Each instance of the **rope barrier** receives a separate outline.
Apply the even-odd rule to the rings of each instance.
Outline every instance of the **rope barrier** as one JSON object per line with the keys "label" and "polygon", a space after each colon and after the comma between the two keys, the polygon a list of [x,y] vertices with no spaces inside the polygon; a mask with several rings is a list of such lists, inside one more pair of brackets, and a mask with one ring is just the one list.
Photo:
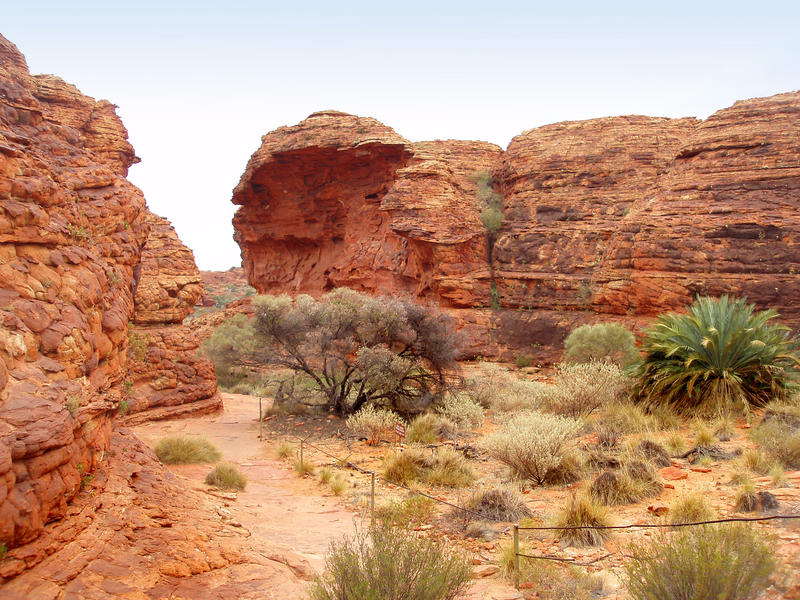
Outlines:
{"label": "rope barrier", "polygon": [[732,522],[748,522],[765,521],[781,519],[799,519],[800,515],[770,515],[761,517],[737,517],[704,521],[684,523],[648,523],[624,525],[592,526],[594,525],[578,526],[554,526],[524,527],[520,526],[518,530],[556,530],[560,531],[577,530],[612,530],[627,529],[650,528],[673,528],[695,526]]}

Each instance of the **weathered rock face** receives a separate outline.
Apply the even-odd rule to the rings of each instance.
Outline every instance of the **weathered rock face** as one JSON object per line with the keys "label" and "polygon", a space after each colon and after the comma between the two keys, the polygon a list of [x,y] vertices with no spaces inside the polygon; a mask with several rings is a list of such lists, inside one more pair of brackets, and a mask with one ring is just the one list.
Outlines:
{"label": "weathered rock face", "polygon": [[150,450],[124,429],[113,432],[111,449],[116,458],[102,469],[70,506],[69,517],[48,527],[44,535],[26,546],[12,550],[0,565],[0,600],[73,598],[103,600],[158,598],[232,598],[243,599],[304,598],[304,582],[314,576],[310,565],[300,556],[249,536],[249,532],[226,519],[222,502],[191,488],[163,469]]}
{"label": "weathered rock face", "polygon": [[[797,208],[800,201],[800,92],[740,102],[704,121],[629,116],[560,123],[527,131],[514,139],[506,151],[482,142],[409,142],[376,121],[330,111],[315,114],[294,127],[284,127],[266,135],[234,192],[233,203],[241,205],[233,221],[249,280],[261,292],[318,293],[341,285],[376,293],[406,293],[439,303],[457,317],[472,344],[468,354],[509,357],[521,353],[557,359],[564,336],[579,323],[623,318],[638,326],[648,316],[689,303],[696,294],[730,293],[747,296],[760,306],[775,306],[792,325],[800,323],[798,301]],[[492,266],[501,310],[487,310],[493,294],[487,240],[476,198],[476,175],[491,170],[495,188],[503,197],[504,222],[492,250]]]}
{"label": "weathered rock face", "polygon": [[74,87],[53,76],[31,77],[23,57],[15,46],[0,36],[0,541],[11,547],[35,538],[45,523],[66,514],[66,502],[77,493],[83,474],[98,465],[108,447],[111,423],[122,394],[128,339],[127,323],[133,313],[133,275],[147,231],[145,202],[141,192],[124,178],[135,157],[125,129],[109,103],[85,97]]}
{"label": "weathered rock face", "polygon": [[598,311],[650,315],[690,303],[696,294],[734,294],[747,297],[761,308],[775,307],[792,326],[800,325],[800,116],[800,92],[737,102],[731,107],[715,113],[686,136],[655,187],[635,203],[613,237],[597,278],[597,292],[592,298],[593,307]]}
{"label": "weathered rock face", "polygon": [[181,241],[168,221],[149,212],[146,219],[151,229],[143,249],[135,298],[134,324],[129,331],[128,387],[126,400],[130,413],[125,419],[127,424],[149,419],[171,418],[214,411],[222,408],[222,400],[219,394],[213,365],[210,360],[198,355],[200,339],[192,330],[180,323],[191,313],[205,290],[192,253]]}
{"label": "weathered rock face", "polygon": [[243,264],[253,285],[259,290],[318,293],[342,286],[377,292],[410,293],[420,297],[441,299],[455,305],[463,302],[464,291],[453,283],[476,270],[486,270],[485,247],[471,174],[488,169],[500,156],[500,148],[481,142],[436,142],[413,145],[377,121],[336,112],[320,112],[292,128],[282,128],[264,137],[261,148],[254,154],[234,195],[234,202],[241,205],[234,218],[236,238],[242,248]]}

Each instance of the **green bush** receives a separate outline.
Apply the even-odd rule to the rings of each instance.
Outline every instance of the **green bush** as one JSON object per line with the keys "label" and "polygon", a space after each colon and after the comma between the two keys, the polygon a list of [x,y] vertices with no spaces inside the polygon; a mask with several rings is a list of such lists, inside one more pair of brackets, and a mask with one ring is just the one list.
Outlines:
{"label": "green bush", "polygon": [[472,429],[481,426],[484,420],[485,415],[483,407],[467,395],[450,393],[445,395],[441,405],[437,409],[440,414],[446,419],[460,429]]}
{"label": "green bush", "polygon": [[571,363],[584,363],[595,361],[614,363],[621,366],[634,362],[638,357],[634,336],[628,329],[618,323],[602,323],[591,325],[582,325],[573,330],[565,340],[564,362]]}
{"label": "green bush", "polygon": [[448,550],[444,543],[415,536],[414,532],[379,522],[368,531],[359,531],[354,535],[332,543],[326,559],[325,575],[318,579],[311,592],[312,600],[453,600],[465,590],[471,579],[471,569],[465,556],[458,552]]}
{"label": "green bush", "polygon": [[749,524],[725,523],[726,524],[682,528],[672,533],[664,532],[657,534],[652,541],[634,544],[629,552],[630,558],[624,567],[630,596],[635,600],[746,600],[754,598],[765,589],[777,562],[767,541]]}
{"label": "green bush", "polygon": [[239,470],[237,466],[231,463],[219,463],[209,472],[205,478],[205,483],[223,489],[229,489],[244,490],[247,483],[247,479]]}
{"label": "green bush", "polygon": [[215,462],[221,458],[222,454],[216,446],[204,437],[190,437],[175,435],[162,438],[154,447],[154,452],[161,462],[167,464],[191,464]]}
{"label": "green bush", "polygon": [[669,406],[678,413],[687,415],[720,414],[735,410],[749,412],[750,408],[763,406],[772,399],[785,397],[793,385],[798,362],[796,340],[790,337],[788,328],[771,322],[778,314],[773,310],[754,313],[753,307],[742,300],[724,296],[718,299],[699,297],[686,314],[670,313],[659,317],[654,326],[647,331],[643,346],[646,355],[636,370],[635,398],[646,407]]}
{"label": "green bush", "polygon": [[367,438],[367,443],[371,445],[376,445],[380,442],[381,436],[387,437],[394,434],[395,423],[405,423],[396,413],[385,409],[377,408],[371,405],[366,405],[346,420],[346,427],[357,435]]}

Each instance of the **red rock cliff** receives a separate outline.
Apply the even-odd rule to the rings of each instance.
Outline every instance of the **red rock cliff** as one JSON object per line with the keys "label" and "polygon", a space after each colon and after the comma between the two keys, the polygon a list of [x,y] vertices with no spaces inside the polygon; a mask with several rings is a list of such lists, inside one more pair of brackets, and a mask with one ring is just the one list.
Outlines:
{"label": "red rock cliff", "polygon": [[147,232],[145,201],[140,191],[125,179],[128,167],[136,160],[125,129],[108,102],[96,102],[54,76],[31,77],[23,57],[15,46],[0,36],[0,540],[11,547],[35,538],[46,522],[64,516],[67,502],[78,490],[83,476],[102,461],[109,442],[111,421],[119,403],[126,364],[128,336],[127,325],[134,308],[133,288],[134,272]]}
{"label": "red rock cliff", "polygon": [[127,395],[128,410],[132,413],[125,419],[127,424],[149,419],[170,418],[219,410],[223,405],[218,391],[213,363],[198,354],[200,339],[194,331],[182,325],[183,319],[191,313],[204,292],[203,284],[191,250],[182,243],[169,221],[149,212],[146,219],[151,229],[143,249],[135,298],[134,323],[129,330],[129,380],[132,386]]}
{"label": "red rock cliff", "polygon": [[[437,302],[457,316],[472,343],[468,354],[509,357],[521,353],[556,359],[565,334],[580,322],[625,318],[641,324],[642,318],[688,303],[695,294],[744,294],[760,306],[775,306],[791,323],[798,323],[796,263],[800,111],[800,92],[740,102],[704,121],[627,116],[555,124],[523,132],[503,151],[487,143],[457,141],[410,143],[377,121],[331,111],[315,114],[294,127],[284,127],[265,135],[234,192],[233,203],[240,205],[233,222],[249,281],[261,292],[313,293],[343,285],[373,292],[401,292]],[[493,248],[492,263],[501,310],[488,310],[492,293],[486,234],[481,224],[474,177],[488,169],[503,200],[504,221]]]}

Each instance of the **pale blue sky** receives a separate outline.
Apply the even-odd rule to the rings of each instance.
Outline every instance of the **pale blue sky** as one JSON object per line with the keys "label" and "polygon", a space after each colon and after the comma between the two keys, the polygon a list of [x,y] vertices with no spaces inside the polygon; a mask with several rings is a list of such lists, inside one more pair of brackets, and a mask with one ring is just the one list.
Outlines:
{"label": "pale blue sky", "polygon": [[800,1],[588,2],[418,2],[267,2],[71,1],[0,1],[0,31],[25,53],[32,73],[55,73],[95,98],[107,98],[117,105],[142,163],[131,168],[130,179],[142,188],[153,211],[170,219],[203,269],[223,269],[239,264],[239,248],[232,240],[230,193],[263,134],[279,126],[296,123],[317,110],[332,108],[379,119],[409,139],[485,139],[505,147],[513,136],[527,129],[552,122],[622,114],[703,117],[740,99],[800,89]]}

